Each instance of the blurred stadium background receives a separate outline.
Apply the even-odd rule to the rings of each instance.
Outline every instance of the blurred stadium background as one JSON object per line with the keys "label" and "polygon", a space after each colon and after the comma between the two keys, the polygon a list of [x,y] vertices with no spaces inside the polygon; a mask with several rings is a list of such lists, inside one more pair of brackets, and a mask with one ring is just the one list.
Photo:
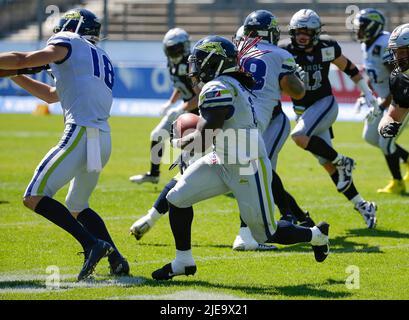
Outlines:
{"label": "blurred stadium background", "polygon": [[[158,116],[159,106],[171,95],[172,87],[166,67],[166,60],[162,50],[161,40],[169,28],[182,27],[192,35],[192,42],[210,34],[216,34],[231,38],[248,13],[256,9],[268,9],[278,17],[282,34],[281,39],[288,37],[287,26],[293,13],[302,8],[310,8],[317,11],[325,25],[323,30],[340,42],[345,54],[358,65],[361,61],[359,44],[355,42],[352,30],[347,26],[356,10],[371,7],[379,8],[387,18],[386,30],[391,30],[409,18],[409,1],[395,0],[359,1],[348,3],[342,0],[289,0],[283,1],[271,0],[117,0],[0,0],[0,51],[27,51],[42,47],[51,35],[60,13],[74,7],[82,6],[96,13],[103,22],[102,32],[104,41],[100,44],[108,53],[115,64],[116,74],[114,92],[115,100],[112,115]],[[0,79],[0,113],[32,112],[40,102],[29,96],[7,79]],[[338,101],[342,103],[339,119],[350,120],[361,120],[363,115],[354,115],[352,105],[359,93],[351,81],[342,73],[334,69],[331,73],[331,81]],[[55,113],[61,112],[59,105],[51,105],[50,110]],[[50,82],[48,75],[43,73],[38,78]]]}

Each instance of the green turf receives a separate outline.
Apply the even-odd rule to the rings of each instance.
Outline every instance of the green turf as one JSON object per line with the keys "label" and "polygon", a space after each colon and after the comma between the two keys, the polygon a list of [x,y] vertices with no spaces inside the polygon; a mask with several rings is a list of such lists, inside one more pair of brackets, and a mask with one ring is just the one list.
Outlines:
{"label": "green turf", "polygon": [[[132,277],[115,279],[109,277],[107,260],[103,260],[97,267],[95,281],[77,284],[75,278],[81,267],[83,257],[76,254],[81,249],[73,238],[38,215],[31,212],[22,205],[21,198],[37,164],[49,149],[58,141],[63,129],[62,118],[57,116],[39,117],[28,115],[1,115],[0,122],[0,299],[55,299],[198,298],[297,299],[409,299],[409,249],[408,196],[378,195],[376,189],[385,185],[389,179],[385,161],[380,151],[366,144],[361,138],[362,123],[337,123],[334,128],[336,137],[334,141],[339,151],[353,157],[357,163],[353,179],[364,198],[376,201],[379,207],[377,230],[367,230],[361,217],[335,188],[327,175],[310,154],[298,149],[292,141],[288,141],[280,155],[278,170],[287,188],[305,209],[309,210],[316,221],[325,220],[331,224],[330,234],[332,254],[323,264],[316,263],[308,245],[279,246],[279,251],[271,253],[233,252],[231,246],[239,228],[239,213],[234,199],[223,196],[196,205],[192,233],[193,251],[199,270],[194,277],[178,277],[169,282],[162,283],[151,280],[151,272],[174,258],[174,244],[167,217],[160,220],[152,231],[139,242],[127,234],[130,225],[150,208],[161,189],[175,172],[169,172],[166,165],[162,167],[162,178],[158,186],[149,185],[135,186],[128,181],[128,176],[148,170],[149,133],[159,119],[145,118],[111,118],[113,145],[112,157],[101,175],[99,184],[91,199],[91,206],[104,217],[117,245],[130,262]],[[46,289],[47,266],[58,266],[62,277],[60,290]],[[345,283],[349,275],[345,270],[352,265],[359,267],[359,289],[348,289]],[[405,133],[400,139],[402,146],[409,145],[409,136]],[[66,187],[55,196],[63,202],[67,190]]]}

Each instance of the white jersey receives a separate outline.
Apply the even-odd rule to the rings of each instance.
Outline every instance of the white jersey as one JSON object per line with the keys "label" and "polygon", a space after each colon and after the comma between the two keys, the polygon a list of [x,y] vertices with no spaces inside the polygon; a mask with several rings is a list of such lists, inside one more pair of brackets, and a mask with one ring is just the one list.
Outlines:
{"label": "white jersey", "polygon": [[363,55],[364,67],[367,74],[370,80],[371,84],[378,96],[384,98],[389,95],[389,77],[390,73],[388,69],[385,64],[391,57],[391,56],[387,49],[388,41],[391,33],[385,31],[367,48],[365,43],[361,43],[361,48]]}
{"label": "white jersey", "polygon": [[204,85],[199,96],[199,109],[202,111],[206,109],[225,107],[229,108],[230,112],[224,122],[222,130],[215,138],[214,149],[220,159],[228,160],[230,164],[235,163],[234,160],[238,160],[242,164],[255,159],[266,156],[265,146],[260,132],[257,125],[257,118],[252,103],[252,96],[237,80],[229,76],[222,75]]}
{"label": "white jersey", "polygon": [[51,37],[48,41],[46,45],[57,45],[66,47],[69,51],[67,57],[62,61],[50,64],[56,83],[56,89],[61,103],[66,124],[76,124],[82,126],[98,128],[104,131],[109,131],[110,129],[107,121],[109,117],[112,103],[112,90],[114,83],[114,71],[113,66],[108,56],[105,51],[94,45],[76,33],[68,32],[60,32]]}
{"label": "white jersey", "polygon": [[280,81],[283,76],[294,73],[296,63],[291,53],[275,45],[268,43],[260,42],[254,47],[242,59],[244,69],[252,74],[257,83],[253,89],[253,93],[255,94],[254,105],[258,119],[260,130],[263,132],[267,127],[271,119],[272,113],[275,106],[279,105],[281,97]]}

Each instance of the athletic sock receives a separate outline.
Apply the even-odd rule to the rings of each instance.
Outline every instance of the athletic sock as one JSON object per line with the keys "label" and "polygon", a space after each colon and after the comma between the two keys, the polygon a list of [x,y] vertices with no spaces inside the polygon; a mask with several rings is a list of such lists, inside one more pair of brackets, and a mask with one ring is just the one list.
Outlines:
{"label": "athletic sock", "polygon": [[306,148],[305,149],[309,151],[318,156],[320,156],[332,162],[333,161],[335,160],[338,154],[331,146],[327,144],[324,140],[317,136],[311,136],[308,144]]}
{"label": "athletic sock", "polygon": [[172,179],[163,189],[160,194],[153,206],[160,214],[164,214],[168,212],[169,208],[168,202],[166,198],[167,195],[170,190],[176,185],[177,181],[174,179]]}
{"label": "athletic sock", "polygon": [[401,145],[395,144],[397,151],[399,155],[399,158],[402,159],[403,162],[408,162],[409,152],[400,146]]}
{"label": "athletic sock", "polygon": [[277,222],[277,229],[272,238],[267,242],[271,242],[281,244],[294,244],[299,243],[310,242],[312,238],[312,232],[310,228],[300,227],[302,226],[295,225],[287,221],[281,220]]}
{"label": "athletic sock", "polygon": [[[347,199],[355,204],[359,202],[364,199],[359,195],[359,194],[355,186],[353,180],[349,188],[343,192],[343,194]],[[331,176],[331,178],[333,181],[335,185],[337,185],[339,177],[339,175],[338,171],[335,171]]]}
{"label": "athletic sock", "polygon": [[72,235],[82,246],[85,251],[96,243],[97,239],[80,224],[71,214],[67,208],[57,201],[49,197],[45,196],[39,202],[36,207],[34,211],[39,214],[66,231]]}
{"label": "athletic sock", "polygon": [[191,249],[187,250],[176,250],[176,259],[171,262],[172,270],[175,273],[183,274],[185,271],[185,267],[188,266],[193,266],[195,265],[195,261],[194,261]]}
{"label": "athletic sock", "polygon": [[399,161],[400,157],[398,150],[394,153],[389,155],[385,155],[385,158],[389,169],[392,175],[393,179],[400,180],[402,180],[402,177],[400,169],[400,165]]}
{"label": "athletic sock", "polygon": [[163,154],[163,149],[164,145],[163,142],[153,141],[151,143],[151,162],[150,175],[155,176],[159,176],[160,174],[160,169],[159,171],[160,166],[160,162],[162,158]]}
{"label": "athletic sock", "polygon": [[174,237],[177,250],[185,251],[191,249],[191,227],[193,219],[193,207],[183,208],[179,208],[169,203],[169,219],[172,232]]}
{"label": "athletic sock", "polygon": [[271,185],[273,197],[276,204],[280,212],[281,216],[285,216],[291,213],[290,210],[289,204],[287,200],[287,194],[285,190],[281,179],[274,169],[273,171],[272,169],[272,181]]}
{"label": "athletic sock", "polygon": [[115,250],[112,254],[108,257],[109,261],[114,261],[120,258],[120,254],[113,241],[102,218],[94,211],[90,207],[81,211],[78,215],[77,220],[83,225],[85,229],[89,231],[93,236],[97,238],[105,241],[112,245]]}

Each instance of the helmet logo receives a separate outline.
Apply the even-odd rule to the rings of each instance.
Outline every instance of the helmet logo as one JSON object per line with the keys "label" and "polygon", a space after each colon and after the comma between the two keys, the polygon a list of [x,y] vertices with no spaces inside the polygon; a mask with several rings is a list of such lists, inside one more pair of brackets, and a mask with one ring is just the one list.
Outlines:
{"label": "helmet logo", "polygon": [[251,17],[248,22],[247,24],[250,25],[260,25],[260,23],[261,22],[257,21],[256,17]]}
{"label": "helmet logo", "polygon": [[374,13],[369,14],[367,17],[369,17],[367,18],[373,21],[375,21],[379,23],[382,23],[383,25],[383,21],[382,18],[378,15],[380,14]]}
{"label": "helmet logo", "polygon": [[74,20],[78,20],[82,17],[81,16],[80,12],[75,11],[71,11],[64,14],[63,18],[68,20],[69,19]]}
{"label": "helmet logo", "polygon": [[220,42],[208,42],[198,46],[197,49],[205,52],[209,53],[213,52],[215,54],[220,55],[227,58],[227,56]]}

